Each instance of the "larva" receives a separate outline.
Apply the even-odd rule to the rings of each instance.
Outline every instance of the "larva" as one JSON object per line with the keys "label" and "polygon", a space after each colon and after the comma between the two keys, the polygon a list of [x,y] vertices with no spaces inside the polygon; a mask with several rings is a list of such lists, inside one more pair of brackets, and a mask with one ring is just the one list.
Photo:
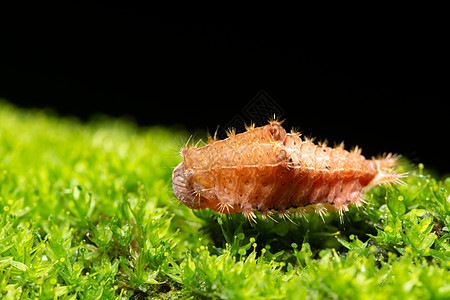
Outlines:
{"label": "larva", "polygon": [[174,170],[172,176],[172,185],[175,196],[183,203],[193,209],[203,209],[208,208],[223,213],[231,213],[242,212],[250,220],[255,221],[255,211],[259,211],[264,218],[275,212],[287,217],[290,212],[303,213],[314,212],[322,215],[328,211],[338,211],[341,215],[348,210],[348,205],[354,204],[359,207],[363,201],[363,195],[376,185],[386,183],[402,183],[401,178],[405,175],[396,173],[391,170],[397,161],[397,156],[389,154],[380,159],[367,159],[362,155],[360,149],[356,148],[351,152],[344,150],[343,145],[335,148],[314,144],[310,139],[303,139],[295,132],[287,133],[278,121],[270,121],[268,125],[260,127],[248,126],[246,132],[237,135],[232,131],[228,132],[228,138],[217,141],[210,139],[207,145],[199,148],[189,147],[180,150],[183,160]]}

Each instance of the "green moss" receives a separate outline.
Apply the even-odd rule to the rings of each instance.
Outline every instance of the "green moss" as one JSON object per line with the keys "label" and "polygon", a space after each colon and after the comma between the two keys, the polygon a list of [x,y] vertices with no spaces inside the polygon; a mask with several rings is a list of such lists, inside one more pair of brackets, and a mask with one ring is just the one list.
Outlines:
{"label": "green moss", "polygon": [[324,218],[311,214],[302,219],[294,217],[292,222],[276,218],[277,222],[259,219],[253,226],[240,215],[225,216],[209,211],[193,211],[180,204],[171,191],[171,172],[180,160],[177,151],[182,140],[187,140],[187,133],[179,129],[157,127],[139,128],[129,121],[103,118],[84,124],[74,119],[61,118],[38,110],[21,110],[3,102],[0,106],[0,294],[6,298],[71,299],[178,298],[265,299],[345,298],[358,299],[446,299],[450,298],[450,193],[450,180],[438,180],[427,174],[423,166],[414,167],[404,160],[399,171],[411,171],[404,186],[376,187],[366,196],[370,203],[363,209],[351,208],[341,224],[337,213],[329,213]]}

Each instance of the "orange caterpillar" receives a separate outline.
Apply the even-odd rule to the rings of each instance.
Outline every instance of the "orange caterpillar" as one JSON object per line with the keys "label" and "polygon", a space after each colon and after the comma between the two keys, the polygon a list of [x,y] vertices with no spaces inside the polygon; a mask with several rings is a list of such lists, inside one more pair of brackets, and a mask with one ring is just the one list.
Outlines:
{"label": "orange caterpillar", "polygon": [[203,209],[208,208],[223,213],[243,212],[248,219],[256,221],[254,211],[259,211],[264,218],[277,211],[281,216],[289,218],[289,212],[295,212],[301,214],[312,212],[322,215],[328,211],[338,211],[341,215],[348,210],[348,205],[353,204],[360,206],[364,202],[363,195],[376,185],[386,183],[403,183],[400,179],[405,175],[389,171],[397,163],[397,157],[390,154],[381,159],[366,160],[358,147],[351,152],[344,150],[342,145],[335,148],[328,147],[324,144],[316,145],[310,140],[300,138],[300,134],[295,132],[287,133],[278,121],[271,121],[268,125],[256,128],[252,126],[248,127],[246,132],[237,135],[232,131],[228,132],[228,139],[217,141],[210,138],[207,146],[196,148],[184,148],[180,151],[184,161],[175,168],[172,175],[172,185],[175,196],[183,203],[192,209]]}

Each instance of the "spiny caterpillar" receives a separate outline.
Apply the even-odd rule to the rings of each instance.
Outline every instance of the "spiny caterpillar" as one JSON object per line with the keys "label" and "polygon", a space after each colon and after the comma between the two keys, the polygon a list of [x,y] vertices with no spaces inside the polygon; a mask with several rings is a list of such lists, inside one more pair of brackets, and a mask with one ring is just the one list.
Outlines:
{"label": "spiny caterpillar", "polygon": [[246,132],[237,135],[233,130],[227,132],[228,138],[217,141],[210,138],[207,145],[199,148],[189,147],[182,148],[180,152],[184,160],[174,170],[172,176],[172,185],[175,196],[183,203],[193,209],[203,209],[208,208],[223,213],[232,213],[241,212],[251,221],[256,222],[255,211],[259,211],[263,219],[275,212],[289,219],[289,213],[297,213],[303,216],[307,213],[314,212],[322,216],[329,211],[338,211],[342,219],[343,212],[348,210],[348,205],[353,204],[360,207],[365,201],[362,195],[378,184],[389,183],[402,183],[401,178],[406,175],[395,173],[391,168],[397,164],[398,156],[389,154],[379,159],[365,159],[358,146],[351,152],[344,150],[343,144],[335,148],[328,147],[325,143],[316,146],[311,139],[302,139],[298,132],[287,133],[278,120],[271,120],[268,125],[256,128],[254,125],[248,126]]}

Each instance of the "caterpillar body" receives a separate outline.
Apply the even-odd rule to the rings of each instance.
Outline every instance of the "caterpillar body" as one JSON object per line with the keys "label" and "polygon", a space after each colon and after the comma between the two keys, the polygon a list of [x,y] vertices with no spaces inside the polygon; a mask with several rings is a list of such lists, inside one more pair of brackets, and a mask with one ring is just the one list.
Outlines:
{"label": "caterpillar body", "polygon": [[261,127],[249,126],[244,133],[236,134],[232,131],[228,132],[228,138],[217,141],[211,138],[206,146],[196,148],[186,147],[180,150],[183,160],[174,170],[172,176],[172,185],[175,196],[183,203],[193,209],[203,209],[208,208],[223,213],[234,213],[241,212],[250,220],[256,221],[255,211],[259,211],[263,218],[269,217],[274,211],[289,218],[289,213],[298,213],[303,215],[312,211],[321,215],[329,211],[337,211],[342,215],[352,203],[360,207],[364,201],[363,195],[376,185],[386,183],[402,183],[401,178],[406,175],[396,173],[391,169],[397,162],[398,156],[389,154],[379,159],[366,159],[357,147],[352,151],[345,150],[342,144],[334,149],[323,144],[317,145],[308,139],[303,139],[295,132],[287,133],[278,121],[274,120]]}

